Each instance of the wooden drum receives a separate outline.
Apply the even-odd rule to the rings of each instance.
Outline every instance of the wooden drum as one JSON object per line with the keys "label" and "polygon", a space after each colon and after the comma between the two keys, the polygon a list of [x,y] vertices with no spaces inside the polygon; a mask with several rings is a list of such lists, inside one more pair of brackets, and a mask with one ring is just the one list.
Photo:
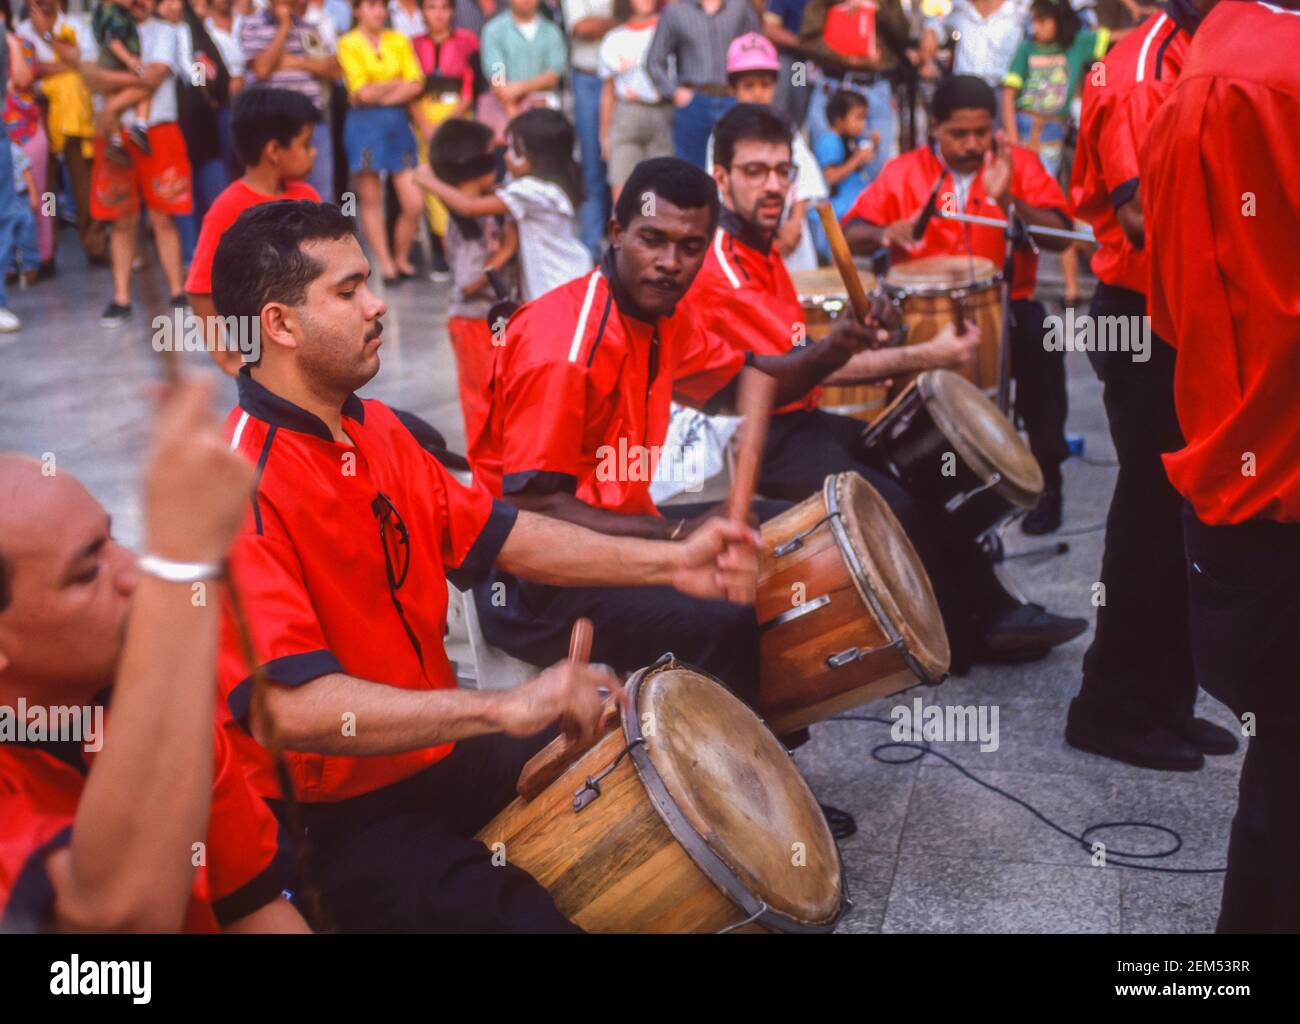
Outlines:
{"label": "wooden drum", "polygon": [[[848,304],[847,292],[836,267],[791,272],[791,277],[798,291],[807,326],[808,341],[817,341],[828,333],[835,319]],[[820,408],[827,412],[854,417],[870,422],[888,402],[889,392],[886,387],[873,384],[823,386]],[[876,278],[869,272],[859,270],[864,289],[869,293],[876,287]]]}
{"label": "wooden drum", "polygon": [[626,684],[634,713],[622,713],[622,728],[609,732],[533,801],[515,800],[477,835],[490,848],[502,842],[507,860],[526,871],[548,890],[560,912],[585,930],[596,932],[715,932],[738,927],[791,932],[826,932],[833,928],[847,902],[838,850],[819,806],[784,748],[754,712],[712,677],[664,655],[654,666],[637,671]]}
{"label": "wooden drum", "polygon": [[856,472],[828,476],[821,493],[765,523],[756,612],[760,627],[760,712],[779,735],[832,716],[846,709],[922,683],[940,683],[950,664],[949,644],[930,580],[905,532],[879,493]]}
{"label": "wooden drum", "polygon": [[999,408],[973,384],[950,370],[925,371],[895,399],[877,421],[863,433],[866,461],[900,481],[917,500],[944,507],[946,514],[958,520],[955,529],[973,538],[996,526],[1019,509],[1028,510],[1036,504],[1045,486],[1041,470],[1031,451]]}
{"label": "wooden drum", "polygon": [[[1001,273],[993,262],[983,257],[946,255],[911,260],[893,266],[886,276],[884,288],[901,306],[907,327],[906,344],[916,344],[930,340],[944,327],[961,319],[976,321],[981,334],[980,348],[975,362],[960,372],[979,388],[990,391],[998,386],[1002,330]],[[911,374],[895,378],[895,394],[910,382]]]}

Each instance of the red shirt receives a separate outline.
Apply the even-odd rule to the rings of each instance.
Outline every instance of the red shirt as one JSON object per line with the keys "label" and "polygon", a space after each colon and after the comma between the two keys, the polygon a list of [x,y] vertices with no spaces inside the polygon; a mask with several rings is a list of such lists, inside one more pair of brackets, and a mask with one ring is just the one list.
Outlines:
{"label": "red shirt", "polygon": [[[75,760],[62,745],[25,745],[0,743],[0,932],[46,930],[50,925],[56,897],[45,869],[46,856],[70,844],[78,804],[95,756],[75,748]],[[197,868],[182,930],[188,932],[214,932],[279,898],[287,879],[277,843],[279,825],[266,804],[253,793],[220,728],[214,741],[214,776],[204,864]]]}
{"label": "red shirt", "polygon": [[237,219],[244,210],[262,203],[280,200],[308,200],[320,203],[320,197],[313,187],[304,181],[290,181],[281,195],[266,195],[249,188],[241,179],[233,182],[214,200],[203,220],[185,285],[185,291],[195,294],[208,294],[212,293],[211,278],[212,262],[218,243],[225,232]]}
{"label": "red shirt", "polygon": [[[451,689],[458,684],[442,643],[448,603],[447,577],[463,590],[485,578],[514,523],[515,510],[494,501],[483,487],[463,487],[421,446],[385,404],[349,397],[343,408],[343,427],[355,447],[335,442],[323,421],[258,385],[245,367],[238,379],[240,404],[226,421],[232,445],[260,467],[249,517],[230,555],[259,658],[271,683],[300,686],[326,674],[342,672],[370,682],[412,690]],[[359,757],[288,752],[285,757],[301,802],[331,802],[370,792],[410,776],[450,753],[452,743],[400,753]],[[243,729],[251,698],[250,672],[228,613],[223,622],[219,668],[220,686],[234,721],[229,723],[240,751],[248,756],[255,788],[266,797],[280,796],[269,757]],[[381,495],[392,505],[381,543],[380,518],[388,509]],[[390,568],[400,587],[389,586]]]}
{"label": "red shirt", "polygon": [[744,364],[743,353],[705,331],[684,301],[672,315],[650,323],[623,312],[601,268],[563,285],[524,305],[510,320],[503,345],[496,349],[490,391],[491,406],[481,452],[470,454],[476,475],[498,494],[532,490],[568,491],[593,507],[620,513],[659,515],[648,491],[655,462],[666,435],[672,399],[702,407],[735,377]]}
{"label": "red shirt", "polygon": [[470,31],[463,28],[454,28],[450,36],[441,42],[435,42],[427,33],[411,39],[412,46],[421,69],[426,75],[436,79],[457,80],[460,97],[466,100],[473,99],[474,72],[471,58],[479,50],[479,39]]}
{"label": "red shirt", "polygon": [[[798,293],[776,246],[764,242],[731,211],[724,209],[714,240],[686,299],[700,315],[708,330],[744,352],[776,356],[786,355],[796,343],[803,344],[807,327]],[[802,398],[780,409],[777,413],[817,408],[821,391],[817,387]]]}
{"label": "red shirt", "polygon": [[[858,218],[882,227],[918,212],[924,207],[941,170],[945,178],[938,197],[941,210],[945,203],[955,203],[953,177],[929,146],[914,149],[887,162],[876,179],[862,193],[841,220],[845,225]],[[1003,229],[933,217],[917,249],[911,252],[895,247],[892,252],[895,263],[930,256],[972,253],[990,259],[999,269],[1004,264],[1005,246]],[[1057,209],[1068,218],[1066,198],[1037,155],[1025,147],[1011,146],[1012,170],[1011,195],[1021,202],[1042,209]],[[1017,250],[1014,257],[1015,284],[1010,297],[1017,299],[1031,298],[1036,285],[1037,257],[1029,250]],[[963,212],[1003,221],[1005,214],[985,190],[981,170],[974,174]]]}
{"label": "red shirt", "polygon": [[1091,260],[1092,271],[1105,283],[1145,294],[1149,275],[1147,252],[1133,247],[1121,229],[1115,211],[1135,196],[1139,182],[1139,154],[1153,117],[1174,86],[1186,58],[1190,38],[1164,13],[1153,15],[1122,40],[1104,57],[1104,79],[1094,72],[1086,74],[1077,147],[1069,196],[1076,216],[1091,225],[1100,244]]}
{"label": "red shirt", "polygon": [[1207,525],[1231,524],[1257,518],[1300,523],[1300,272],[1296,265],[1296,243],[1300,236],[1300,152],[1293,142],[1300,119],[1300,13],[1250,1],[1217,4],[1198,29],[1179,83],[1153,120],[1142,163],[1144,213],[1152,273],[1148,300],[1154,330],[1176,346],[1175,403],[1187,447],[1164,456],[1168,477]]}

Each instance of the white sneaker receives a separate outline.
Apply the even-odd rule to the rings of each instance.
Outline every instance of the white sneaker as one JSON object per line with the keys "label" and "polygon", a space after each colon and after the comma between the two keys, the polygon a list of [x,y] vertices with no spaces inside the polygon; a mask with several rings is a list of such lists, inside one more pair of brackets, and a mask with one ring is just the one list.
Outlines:
{"label": "white sneaker", "polygon": [[6,308],[0,307],[0,332],[4,332],[8,333],[17,332],[21,327],[21,321],[13,312]]}

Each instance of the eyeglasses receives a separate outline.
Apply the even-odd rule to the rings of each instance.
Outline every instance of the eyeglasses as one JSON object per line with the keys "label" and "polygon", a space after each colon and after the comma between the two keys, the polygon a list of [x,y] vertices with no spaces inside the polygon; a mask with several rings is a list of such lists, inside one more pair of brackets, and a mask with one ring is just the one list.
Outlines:
{"label": "eyeglasses", "polygon": [[372,502],[372,511],[378,521],[380,541],[384,555],[386,574],[392,602],[419,660],[423,664],[422,645],[408,621],[396,592],[403,586],[410,569],[410,536],[406,525],[392,501],[381,491]]}
{"label": "eyeglasses", "polygon": [[774,173],[780,182],[788,184],[795,179],[798,171],[798,165],[792,162],[787,162],[775,165],[770,165],[759,162],[751,162],[743,164],[733,164],[733,170],[737,172],[751,184],[759,184],[766,181],[769,175]]}

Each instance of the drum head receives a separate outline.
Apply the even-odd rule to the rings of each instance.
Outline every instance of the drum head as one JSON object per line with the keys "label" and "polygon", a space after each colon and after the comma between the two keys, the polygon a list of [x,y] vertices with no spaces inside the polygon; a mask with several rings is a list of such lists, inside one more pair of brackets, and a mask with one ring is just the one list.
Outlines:
{"label": "drum head", "polygon": [[[845,532],[866,578],[862,580],[853,574],[860,591],[867,585],[906,643],[908,650],[930,681],[937,682],[948,672],[951,650],[929,577],[901,525],[877,490],[857,473],[842,473],[827,481],[827,486],[834,485],[836,506],[840,511]],[[869,605],[872,599],[864,591],[863,598]]]}
{"label": "drum head", "polygon": [[[789,272],[802,303],[821,301],[828,299],[839,299],[847,302],[847,289],[835,266]],[[864,290],[870,293],[876,286],[875,276],[868,271],[858,269],[859,277],[862,282]]]}
{"label": "drum head", "polygon": [[[751,894],[777,912],[806,925],[830,925],[839,916],[844,900],[839,853],[819,806],[781,743],[748,707],[713,678],[672,662],[666,669],[646,671],[637,688],[637,704],[646,752],[676,808],[705,845],[723,862]],[[690,842],[682,842],[688,853],[720,888],[727,889],[692,850]]]}
{"label": "drum head", "polygon": [[995,282],[1000,274],[997,266],[989,259],[977,256],[945,255],[910,260],[891,267],[886,277],[886,284],[891,290],[908,295],[924,295],[945,294],[955,289],[966,287],[985,287]]}
{"label": "drum head", "polygon": [[1035,457],[1004,414],[976,386],[950,370],[935,370],[919,374],[917,385],[933,420],[969,467],[987,483],[996,472],[1002,479],[995,489],[1019,507],[1032,509],[1044,489],[1044,478]]}

